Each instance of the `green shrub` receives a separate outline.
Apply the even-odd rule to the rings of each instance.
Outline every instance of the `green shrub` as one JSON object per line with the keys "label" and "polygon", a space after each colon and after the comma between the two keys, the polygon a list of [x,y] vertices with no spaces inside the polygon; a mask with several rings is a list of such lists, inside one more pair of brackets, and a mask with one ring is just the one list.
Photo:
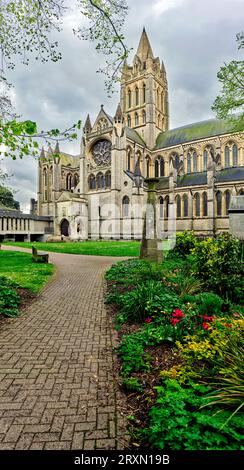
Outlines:
{"label": "green shrub", "polygon": [[198,243],[193,251],[194,257],[195,255],[197,276],[203,280],[206,286],[221,296],[227,298],[232,299],[238,302],[243,298],[243,289],[244,285],[243,281],[244,277],[244,265],[241,261],[241,243],[229,234],[226,233],[221,235],[216,239],[209,238]]}
{"label": "green shrub", "polygon": [[0,278],[0,315],[2,315],[10,317],[14,317],[18,316],[18,308],[20,304],[20,297],[14,289],[13,287],[17,287],[18,286],[15,282],[8,279],[2,276]]}
{"label": "green shrub", "polygon": [[165,311],[171,311],[175,308],[180,306],[181,302],[176,294],[164,287],[164,286],[161,282],[153,281],[146,281],[146,282],[138,286],[133,290],[123,295],[121,308],[127,319],[132,322],[141,322],[151,315],[156,315],[160,312]]}
{"label": "green shrub", "polygon": [[228,410],[213,414],[212,409],[199,409],[203,402],[204,395],[209,391],[209,387],[193,384],[187,387],[183,387],[176,380],[166,380],[163,387],[156,387],[158,395],[156,403],[149,412],[150,422],[149,428],[145,432],[145,439],[153,448],[167,450],[244,450],[243,428],[242,418],[236,415],[221,430],[221,428],[231,414]]}
{"label": "green shrub", "polygon": [[217,405],[232,410],[232,415],[227,419],[232,419],[234,415],[242,409],[244,405],[244,367],[243,363],[244,349],[242,338],[238,337],[232,335],[225,350],[224,350],[220,360],[220,370],[218,375],[214,382],[210,385],[215,389],[210,395],[206,397],[207,404],[204,406],[210,406]]}
{"label": "green shrub", "polygon": [[198,307],[199,313],[200,314],[202,315],[207,314],[212,315],[216,315],[221,313],[222,306],[224,301],[223,300],[223,299],[216,294],[209,292],[204,292],[195,296],[195,301]]}
{"label": "green shrub", "polygon": [[177,233],[176,238],[176,244],[173,251],[179,256],[183,258],[185,258],[190,254],[192,249],[196,246],[197,241],[197,237],[195,235],[193,231],[183,231],[185,232],[181,232]]}
{"label": "green shrub", "polygon": [[118,353],[121,359],[122,365],[122,371],[123,375],[127,375],[132,372],[141,371],[146,371],[150,369],[150,355],[145,353],[144,349],[149,346],[161,344],[165,342],[169,343],[173,343],[174,329],[172,325],[161,325],[147,324],[139,331],[128,335],[124,335],[118,348]]}

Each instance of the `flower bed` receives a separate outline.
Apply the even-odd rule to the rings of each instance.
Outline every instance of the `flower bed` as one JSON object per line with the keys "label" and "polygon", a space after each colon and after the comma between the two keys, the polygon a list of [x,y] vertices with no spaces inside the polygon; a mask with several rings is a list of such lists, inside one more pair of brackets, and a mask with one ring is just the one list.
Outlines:
{"label": "flower bed", "polygon": [[[139,260],[132,260],[118,263],[108,271],[106,277],[109,283],[108,302],[114,305],[116,326],[119,331],[120,342],[117,351],[120,365],[121,385],[128,395],[128,404],[133,411],[128,417],[128,424],[131,437],[131,447],[144,447],[174,450],[235,450],[244,448],[243,435],[243,426],[241,418],[244,390],[242,357],[243,353],[243,345],[242,341],[244,328],[243,307],[235,304],[223,295],[219,286],[214,292],[210,291],[208,278],[203,279],[198,273],[197,249],[201,253],[200,244],[205,242],[191,241],[192,246],[191,250],[187,239],[187,251],[182,241],[186,238],[182,237],[177,246],[177,252],[169,254],[162,264],[158,265]],[[242,274],[234,266],[234,275],[240,290]],[[233,242],[225,239],[223,243],[228,245]],[[178,252],[183,244],[183,256]],[[218,247],[222,249],[220,239]],[[231,278],[227,284],[232,285]]]}

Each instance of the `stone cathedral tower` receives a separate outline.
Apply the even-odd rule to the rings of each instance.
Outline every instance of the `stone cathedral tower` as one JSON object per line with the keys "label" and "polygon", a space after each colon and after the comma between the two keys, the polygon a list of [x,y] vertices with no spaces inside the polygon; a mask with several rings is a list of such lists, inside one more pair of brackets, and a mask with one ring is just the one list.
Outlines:
{"label": "stone cathedral tower", "polygon": [[139,44],[138,49],[133,61],[133,65],[129,66],[125,63],[122,71],[121,86],[121,101],[122,111],[125,117],[125,124],[129,127],[135,129],[141,136],[149,148],[153,148],[158,134],[169,129],[168,87],[165,68],[163,61],[160,65],[159,57],[155,58],[145,29],[144,27]]}

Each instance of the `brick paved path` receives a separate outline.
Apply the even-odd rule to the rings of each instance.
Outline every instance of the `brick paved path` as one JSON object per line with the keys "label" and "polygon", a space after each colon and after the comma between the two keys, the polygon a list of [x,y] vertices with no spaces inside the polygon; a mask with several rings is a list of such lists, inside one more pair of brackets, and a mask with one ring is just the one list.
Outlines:
{"label": "brick paved path", "polygon": [[112,347],[114,343],[113,332],[103,304],[103,273],[117,258],[56,254],[50,254],[51,259],[57,266],[57,274],[37,298],[19,318],[4,321],[0,328],[0,449],[123,449],[120,415],[116,405],[119,395],[113,377]]}

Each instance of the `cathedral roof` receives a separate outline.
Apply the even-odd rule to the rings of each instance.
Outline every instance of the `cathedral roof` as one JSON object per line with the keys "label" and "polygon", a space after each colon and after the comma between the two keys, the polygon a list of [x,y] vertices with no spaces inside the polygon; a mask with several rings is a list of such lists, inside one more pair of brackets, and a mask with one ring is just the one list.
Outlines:
{"label": "cathedral roof", "polygon": [[75,156],[62,152],[60,152],[59,146],[57,143],[54,151],[50,146],[48,151],[45,151],[43,147],[41,154],[39,159],[43,162],[50,162],[53,160],[53,156],[55,153],[59,153],[60,159],[61,164],[65,166],[71,166],[69,167],[75,168],[79,167],[79,160],[80,156],[79,155]]}
{"label": "cathedral roof", "polygon": [[65,153],[60,153],[60,160],[62,165],[66,166],[70,165],[71,167],[75,168],[79,166],[79,155],[77,156],[70,155]]}
{"label": "cathedral roof", "polygon": [[211,119],[199,122],[190,124],[182,127],[177,128],[160,133],[157,139],[155,149],[161,149],[173,146],[184,143],[224,134],[231,133],[234,131],[233,125],[230,123],[223,120],[217,119]]}
{"label": "cathedral roof", "polygon": [[139,57],[142,62],[147,60],[149,58],[154,58],[153,52],[145,29],[144,27],[143,30],[140,40],[136,55]]}
{"label": "cathedral roof", "polygon": [[145,146],[145,143],[140,135],[139,135],[137,131],[129,127],[125,126],[126,136],[129,139],[143,146]]}
{"label": "cathedral roof", "polygon": [[[195,173],[187,174],[177,177],[177,188],[184,187],[201,186],[207,184],[207,172],[199,172]],[[244,181],[244,167],[233,168],[223,169],[216,172],[216,183],[239,181]],[[157,186],[157,190],[169,189],[169,177],[161,177]]]}

